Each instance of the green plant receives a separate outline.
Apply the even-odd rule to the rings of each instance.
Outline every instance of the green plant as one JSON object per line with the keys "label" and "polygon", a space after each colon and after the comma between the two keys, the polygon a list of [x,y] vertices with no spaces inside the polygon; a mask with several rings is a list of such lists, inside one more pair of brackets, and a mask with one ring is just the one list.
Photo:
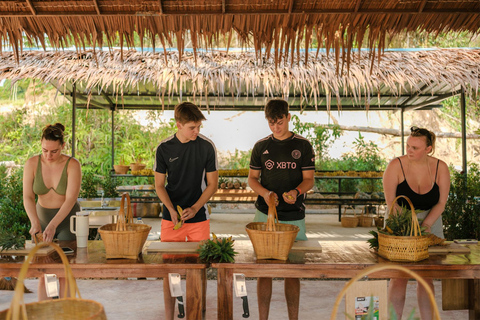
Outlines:
{"label": "green plant", "polygon": [[199,247],[197,251],[201,260],[209,263],[214,262],[234,262],[234,257],[237,253],[233,249],[234,241],[232,237],[226,238],[219,238],[212,232],[213,240],[209,239],[202,242]]}
{"label": "green plant", "polygon": [[328,150],[332,143],[341,136],[341,131],[338,125],[328,125],[324,126],[313,123],[305,122],[302,123],[297,115],[292,116],[293,131],[303,136],[311,141],[316,154],[318,155],[317,161],[322,161],[327,158]]}
{"label": "green plant", "polygon": [[2,251],[10,249],[15,249],[24,248],[26,239],[25,235],[20,234],[20,235],[14,232],[11,232],[7,230],[0,230],[0,251]]}
{"label": "green plant", "polygon": [[23,206],[23,184],[22,180],[23,174],[23,170],[15,169],[11,170],[10,174],[8,174],[4,166],[0,166],[1,170],[0,171],[0,232],[7,233],[10,235],[26,238],[29,234],[30,224],[28,217]]}
{"label": "green plant", "polygon": [[88,171],[83,173],[82,178],[81,188],[79,196],[82,198],[94,198],[98,197],[98,195],[97,188],[100,182],[100,181],[92,171]]}
{"label": "green plant", "polygon": [[119,196],[119,194],[116,188],[117,188],[118,184],[116,179],[112,178],[110,175],[106,175],[101,181],[102,186],[104,193],[104,197],[110,198],[114,198]]}
{"label": "green plant", "polygon": [[[402,207],[400,212],[398,212],[395,214],[390,214],[385,222],[385,227],[382,229],[377,227],[377,231],[371,230],[369,233],[374,237],[366,241],[369,243],[370,248],[378,249],[379,245],[378,240],[378,233],[395,236],[410,236],[412,223],[412,210]],[[420,227],[421,235],[427,235],[430,234],[426,232],[426,227]],[[421,223],[420,219],[419,221],[420,225]]]}
{"label": "green plant", "polygon": [[452,169],[450,189],[450,193],[443,214],[444,236],[448,240],[468,238],[479,239],[480,235],[480,221],[478,215],[480,211],[480,200],[477,198],[480,197],[480,169],[478,165],[474,163],[469,165],[467,175]]}

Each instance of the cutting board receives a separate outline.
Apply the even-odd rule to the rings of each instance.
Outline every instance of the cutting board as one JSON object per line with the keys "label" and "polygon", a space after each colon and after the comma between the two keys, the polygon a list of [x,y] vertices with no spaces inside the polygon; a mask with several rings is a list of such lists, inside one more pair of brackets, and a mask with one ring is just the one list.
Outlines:
{"label": "cutting board", "polygon": [[447,245],[443,246],[430,246],[428,249],[429,254],[446,254],[450,253],[459,254],[463,254],[470,253],[470,249],[467,247],[463,245],[455,243],[447,242]]}
{"label": "cutting board", "polygon": [[149,253],[195,253],[199,246],[199,242],[171,242],[151,241],[147,241],[145,244],[146,252]]}
{"label": "cutting board", "polygon": [[[195,253],[198,248],[199,244],[198,242],[169,242],[151,241],[147,241],[145,245],[147,253]],[[298,241],[293,244],[291,251],[304,252],[321,252],[322,250],[319,240],[308,240],[306,241]],[[253,249],[252,244],[250,240],[235,240],[234,245],[235,250],[245,249]]]}
{"label": "cutting board", "polygon": [[[26,249],[24,248],[22,249],[13,249],[5,250],[0,252],[0,255],[7,255],[5,254],[12,255],[27,255],[31,252],[31,248]],[[39,249],[36,253],[36,255],[43,256],[44,256],[48,255],[56,250],[52,247],[46,247]]]}

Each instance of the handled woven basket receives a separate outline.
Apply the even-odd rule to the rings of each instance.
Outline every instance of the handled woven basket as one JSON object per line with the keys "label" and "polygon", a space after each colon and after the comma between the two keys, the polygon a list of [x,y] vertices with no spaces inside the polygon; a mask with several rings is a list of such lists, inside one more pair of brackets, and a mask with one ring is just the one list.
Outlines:
{"label": "handled woven basket", "polygon": [[440,316],[438,306],[436,302],[434,294],[432,290],[425,280],[416,273],[409,269],[398,265],[388,264],[390,265],[376,265],[365,269],[354,277],[346,284],[342,290],[337,296],[331,315],[330,320],[335,320],[338,308],[341,301],[343,297],[346,293],[349,287],[355,282],[367,276],[372,273],[388,269],[393,269],[401,271],[409,275],[417,280],[423,287],[427,293],[429,300],[433,310],[433,315],[435,320],[441,320]]}
{"label": "handled woven basket", "polygon": [[400,198],[406,199],[411,209],[412,216],[410,236],[398,236],[388,235],[378,232],[378,238],[379,245],[378,254],[381,256],[392,261],[412,262],[426,259],[429,257],[428,248],[430,241],[430,236],[421,236],[421,229],[412,203],[408,197],[400,195],[396,197],[389,211],[389,215],[393,214],[394,204]]}
{"label": "handled woven basket", "polygon": [[[104,243],[107,259],[121,258],[132,259],[137,259],[138,255],[141,253],[146,240],[152,227],[144,224],[135,224],[134,225],[129,193],[123,193],[121,200],[120,209],[118,213],[117,223],[107,224],[99,228],[98,230]],[[125,216],[125,208],[124,210],[125,199],[127,199],[127,213]]]}
{"label": "handled woven basket", "polygon": [[[31,250],[21,268],[13,297],[9,309],[0,312],[0,320],[15,320],[24,319],[47,320],[61,320],[65,319],[74,320],[102,320],[107,319],[102,305],[96,301],[83,299],[81,297],[73,274],[67,258],[60,247],[53,243],[42,243],[36,246]],[[59,255],[63,263],[66,281],[65,293],[69,293],[70,297],[24,304],[24,283],[30,264],[38,250],[49,246],[53,247]]]}
{"label": "handled woven basket", "polygon": [[347,228],[353,228],[357,227],[359,223],[359,219],[356,215],[356,212],[354,208],[353,211],[353,216],[348,216],[346,215],[347,211],[347,207],[344,207],[344,211],[341,217],[341,226]]}
{"label": "handled woven basket", "polygon": [[287,224],[278,223],[278,219],[274,195],[271,191],[268,201],[268,214],[267,223],[259,222],[254,222],[247,224],[246,229],[248,235],[252,243],[257,259],[270,259],[287,260],[289,252],[294,242],[298,232],[300,230],[298,226]]}
{"label": "handled woven basket", "polygon": [[365,207],[364,207],[359,218],[359,226],[362,227],[372,227],[374,220],[372,216],[367,212],[366,211]]}

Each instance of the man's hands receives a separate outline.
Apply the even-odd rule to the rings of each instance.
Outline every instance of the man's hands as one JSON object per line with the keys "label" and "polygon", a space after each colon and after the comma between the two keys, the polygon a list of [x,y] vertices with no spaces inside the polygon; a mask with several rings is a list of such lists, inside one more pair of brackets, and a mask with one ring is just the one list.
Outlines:
{"label": "man's hands", "polygon": [[191,219],[196,216],[196,210],[195,210],[191,207],[184,209],[177,205],[177,215],[175,215],[171,214],[171,219],[175,226],[174,225],[174,230],[178,229],[182,226],[184,221]]}
{"label": "man's hands", "polygon": [[298,193],[299,192],[294,189],[295,190],[291,190],[288,192],[284,192],[283,194],[283,198],[286,203],[291,204],[295,204],[295,203],[297,199]]}
{"label": "man's hands", "polygon": [[[288,204],[295,204],[298,196],[298,192],[294,189],[289,191],[282,194],[283,200]],[[279,202],[278,195],[272,191],[268,191],[263,195],[263,199],[264,197],[266,203],[268,204],[269,202],[270,193],[273,193],[275,201],[275,206],[278,206]]]}

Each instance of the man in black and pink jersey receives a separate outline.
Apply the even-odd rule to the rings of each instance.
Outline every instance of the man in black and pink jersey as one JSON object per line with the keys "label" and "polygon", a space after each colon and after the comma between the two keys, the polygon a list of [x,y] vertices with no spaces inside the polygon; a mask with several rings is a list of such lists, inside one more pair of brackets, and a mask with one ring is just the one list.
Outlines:
{"label": "man in black and pink jersey", "polygon": [[[281,223],[286,223],[298,226],[300,230],[295,240],[307,240],[305,224],[305,193],[313,187],[314,183],[315,159],[314,151],[310,142],[301,136],[289,131],[289,122],[291,118],[288,103],[280,99],[275,99],[268,101],[265,110],[265,116],[272,134],[258,141],[252,151],[248,181],[250,187],[259,195],[255,203],[256,209],[255,222],[267,222],[268,207],[266,200],[272,191],[277,201],[277,208],[278,218]],[[298,318],[300,290],[300,281],[296,278],[285,278],[285,293],[290,320]],[[268,319],[272,288],[272,278],[258,278],[257,289],[260,319]]]}
{"label": "man in black and pink jersey", "polygon": [[[199,108],[194,103],[185,102],[175,106],[174,113],[177,129],[176,133],[162,141],[157,147],[154,168],[156,193],[163,204],[163,217],[161,225],[161,242],[182,242],[189,241],[198,242],[210,238],[210,218],[206,203],[217,190],[218,186],[218,163],[216,149],[212,141],[199,133],[202,121],[206,120]],[[163,285],[166,319],[173,319],[174,315],[175,299],[171,297],[168,279],[164,279]],[[174,228],[178,221],[177,212],[177,206],[183,209],[180,218],[184,223],[180,228]]]}

